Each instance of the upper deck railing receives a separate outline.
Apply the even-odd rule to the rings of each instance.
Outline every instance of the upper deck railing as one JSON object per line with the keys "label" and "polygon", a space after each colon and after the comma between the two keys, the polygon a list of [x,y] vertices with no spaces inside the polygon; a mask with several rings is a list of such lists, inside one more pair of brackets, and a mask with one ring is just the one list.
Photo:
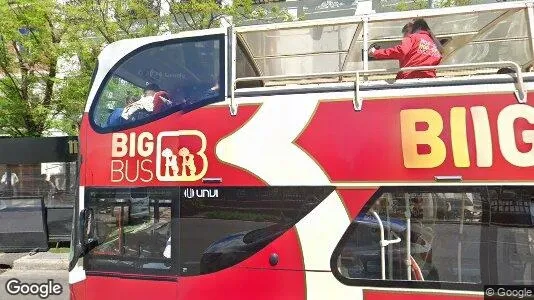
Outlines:
{"label": "upper deck railing", "polygon": [[[359,15],[350,17],[237,27],[233,29],[233,45],[237,45],[235,79],[252,78],[261,79],[263,85],[280,84],[281,79],[295,83],[317,83],[311,79],[323,78],[327,75],[349,74],[358,71],[377,70],[392,70],[399,67],[397,60],[377,60],[368,56],[368,49],[373,46],[389,47],[399,43],[402,39],[401,29],[405,23],[416,17],[423,17],[429,24],[434,34],[442,41],[444,50],[442,65],[454,65],[461,66],[466,64],[511,61],[516,63],[524,69],[534,65],[534,14],[532,1],[523,1],[413,11]],[[479,74],[478,70],[470,69],[469,74]],[[455,68],[440,68],[440,71],[451,71]],[[383,71],[381,75],[394,73]],[[373,71],[373,76],[380,73]]]}
{"label": "upper deck railing", "polygon": [[[237,46],[230,61],[234,62],[230,69],[230,103],[232,115],[236,113],[235,91],[239,84],[255,82],[255,86],[263,86],[351,81],[355,84],[354,109],[361,110],[362,100],[359,92],[361,84],[370,80],[392,78],[397,72],[433,69],[437,70],[439,76],[445,74],[449,76],[487,74],[494,74],[498,68],[509,67],[515,71],[515,95],[520,103],[526,103],[526,92],[523,82],[522,72],[534,66],[534,1],[523,1],[401,12],[361,15],[351,17],[238,27],[230,30],[231,44]],[[442,43],[444,49],[442,64],[438,66],[407,68],[399,69],[397,60],[377,60],[368,56],[368,49],[374,46],[390,47],[402,41],[401,27],[414,17],[423,17],[429,24],[433,32]]]}
{"label": "upper deck railing", "polygon": [[499,62],[492,62],[446,65],[415,67],[366,70],[336,72],[324,73],[306,74],[301,76],[293,75],[264,76],[237,78],[231,91],[230,104],[230,110],[233,116],[237,113],[237,104],[235,100],[235,83],[260,80],[285,80],[298,79],[302,77],[311,78],[338,77],[340,82],[345,77],[354,78],[354,93],[353,104],[356,111],[362,110],[363,102],[360,92],[360,87],[362,84],[362,76],[364,82],[369,80],[364,78],[371,75],[386,74],[394,74],[401,72],[427,70],[439,70],[443,71],[450,70],[459,70],[487,68],[511,68],[514,72],[514,78],[515,88],[512,92],[514,93],[516,98],[519,103],[527,103],[527,91],[524,84],[522,68],[517,63],[510,61],[503,61]]}

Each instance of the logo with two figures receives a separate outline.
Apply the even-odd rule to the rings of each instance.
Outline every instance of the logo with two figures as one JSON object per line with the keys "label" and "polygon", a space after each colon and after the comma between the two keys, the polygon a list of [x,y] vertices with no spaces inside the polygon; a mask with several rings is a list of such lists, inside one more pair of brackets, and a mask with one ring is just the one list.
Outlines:
{"label": "logo with two figures", "polygon": [[[177,131],[162,132],[157,136],[156,169],[156,174],[159,181],[195,181],[201,179],[206,174],[208,167],[208,160],[205,152],[207,143],[205,135],[201,132],[197,130],[181,130]],[[186,143],[188,146],[181,146]]]}

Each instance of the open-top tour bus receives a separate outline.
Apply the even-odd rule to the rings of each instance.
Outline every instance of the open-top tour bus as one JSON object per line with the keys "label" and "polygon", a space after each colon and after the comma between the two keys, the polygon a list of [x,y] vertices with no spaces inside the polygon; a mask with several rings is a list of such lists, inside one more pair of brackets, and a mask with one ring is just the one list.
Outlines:
{"label": "open-top tour bus", "polygon": [[[496,284],[534,285],[534,107],[527,101],[534,87],[534,75],[528,72],[533,61],[533,2],[510,2],[484,5],[356,16],[344,18],[214,29],[120,41],[107,46],[101,53],[83,118],[80,140],[80,175],[70,275],[71,299],[405,299],[483,299],[483,285]],[[438,78],[393,80],[399,62],[374,60],[366,53],[371,46],[389,47],[401,41],[401,26],[414,17],[424,17],[445,48],[443,63],[437,67]]]}

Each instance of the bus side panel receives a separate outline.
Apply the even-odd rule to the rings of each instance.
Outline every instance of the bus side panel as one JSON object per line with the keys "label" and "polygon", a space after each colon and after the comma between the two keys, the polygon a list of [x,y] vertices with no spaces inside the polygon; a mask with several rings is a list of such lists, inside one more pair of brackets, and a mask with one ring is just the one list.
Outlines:
{"label": "bus side panel", "polygon": [[[255,269],[262,268],[274,270],[304,270],[304,264],[301,247],[297,231],[295,227],[293,227],[255,254],[241,263],[237,265],[237,267],[246,268],[251,268]],[[270,265],[270,255],[276,254],[278,258],[278,262],[274,265]]]}
{"label": "bus side panel", "polygon": [[[221,178],[224,186],[264,186],[265,182],[256,175],[238,166],[230,164],[219,159],[216,151],[224,151],[232,153],[233,149],[229,148],[221,150],[217,148],[218,142],[231,135],[247,124],[252,119],[259,108],[259,105],[243,105],[238,115],[233,118],[229,113],[227,106],[204,107],[186,114],[173,114],[150,123],[115,133],[100,134],[90,129],[89,116],[85,115],[83,128],[88,128],[85,140],[91,143],[83,148],[83,170],[86,174],[86,180],[82,182],[85,186],[175,186],[177,182],[185,182],[189,185],[204,185],[200,179],[205,178]],[[167,149],[177,153],[180,148],[185,148],[193,154],[194,174],[183,175],[179,178],[171,178],[163,172],[165,159],[162,155],[162,149]],[[179,166],[182,160],[179,156]]]}
{"label": "bus side panel", "polygon": [[70,285],[70,299],[77,300],[84,300],[86,299],[85,290],[85,285],[86,283],[84,279],[83,281],[75,283]]}
{"label": "bus side panel", "polygon": [[339,189],[337,191],[344,204],[348,214],[351,220],[354,220],[360,213],[364,206],[378,189]]}
{"label": "bus side panel", "polygon": [[87,300],[116,299],[141,300],[151,299],[166,300],[176,300],[176,281],[170,281],[156,280],[152,278],[144,280],[142,279],[131,279],[103,276],[92,276],[88,275],[86,280],[87,288],[86,290]]}
{"label": "bus side panel", "polygon": [[254,269],[248,268],[232,268],[219,272],[206,275],[191,277],[184,277],[179,279],[178,290],[178,300],[203,299],[231,299],[235,300],[240,299],[247,300],[251,299],[260,300],[285,299],[298,300],[302,300],[306,299],[305,293],[306,289],[305,276],[304,271],[284,270]]}
{"label": "bus side panel", "polygon": [[[198,276],[182,277],[178,280],[178,299],[296,299],[304,299],[306,290],[303,257],[298,235],[296,228],[292,228],[249,258],[235,266],[212,273]],[[270,265],[270,257],[274,254],[278,255],[278,262],[274,265]]]}
{"label": "bus side panel", "polygon": [[79,175],[78,173],[79,179],[79,186],[86,186],[86,177],[89,173],[86,167],[87,165],[86,161],[87,157],[87,144],[90,140],[86,137],[91,130],[88,120],[88,113],[83,113],[82,120],[80,128],[79,139]]}
{"label": "bus side panel", "polygon": [[332,182],[429,181],[434,181],[434,175],[460,175],[465,180],[479,181],[530,180],[534,177],[534,162],[531,158],[534,153],[531,142],[527,137],[533,130],[534,107],[529,104],[519,104],[512,94],[485,94],[481,95],[467,95],[375,100],[365,102],[362,112],[354,112],[352,99],[321,100],[313,118],[295,143],[303,149],[319,164]]}

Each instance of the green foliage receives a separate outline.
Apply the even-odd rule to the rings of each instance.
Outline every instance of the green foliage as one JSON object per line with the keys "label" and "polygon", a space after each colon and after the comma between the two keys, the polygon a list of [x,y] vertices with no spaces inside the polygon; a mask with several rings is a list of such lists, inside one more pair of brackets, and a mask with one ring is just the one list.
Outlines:
{"label": "green foliage", "polygon": [[404,0],[399,2],[396,6],[396,10],[399,11],[404,11],[421,9],[428,8],[428,2],[427,0],[423,0],[405,1]]}
{"label": "green foliage", "polygon": [[460,6],[464,6],[474,4],[472,0],[443,0],[439,2],[439,7],[447,7]]}
{"label": "green foliage", "polygon": [[49,128],[50,122],[59,112],[57,108],[57,97],[53,96],[57,77],[58,57],[68,55],[68,51],[61,42],[64,29],[62,24],[56,24],[53,20],[63,18],[54,0],[26,1],[14,1],[0,0],[0,112],[0,133],[16,136],[39,136],[45,130]]}
{"label": "green foliage", "polygon": [[129,98],[134,100],[131,102],[138,100],[142,95],[143,90],[139,87],[117,77],[113,77],[107,83],[104,89],[99,102],[102,105],[97,106],[97,111],[96,115],[101,116],[102,120],[94,120],[101,124],[106,124],[107,119],[113,108],[120,107],[124,107],[128,104],[126,102]]}
{"label": "green foliage", "polygon": [[[254,6],[252,0],[234,0],[232,5],[220,5],[216,0],[97,0],[72,0],[68,1],[46,0],[0,0],[0,134],[15,136],[39,136],[52,128],[62,130],[69,134],[77,134],[80,119],[89,91],[92,72],[96,65],[97,57],[103,46],[121,39],[179,32],[183,30],[205,29],[219,26],[225,18],[238,25],[247,20],[274,21],[284,21],[292,19],[288,13],[277,6],[263,7]],[[116,94],[128,93],[118,84],[116,88]],[[27,28],[22,33],[20,28]]]}
{"label": "green foliage", "polygon": [[[396,6],[396,11],[404,11],[422,9],[429,8],[429,0],[415,0],[411,1],[401,0]],[[474,2],[471,0],[434,0],[433,3],[434,8],[471,5]]]}

